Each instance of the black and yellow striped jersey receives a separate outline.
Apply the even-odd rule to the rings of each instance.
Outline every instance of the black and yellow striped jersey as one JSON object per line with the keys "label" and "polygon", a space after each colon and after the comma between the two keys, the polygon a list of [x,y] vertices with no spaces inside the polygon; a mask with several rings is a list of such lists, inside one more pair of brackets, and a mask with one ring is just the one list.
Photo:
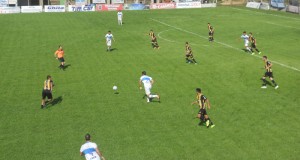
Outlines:
{"label": "black and yellow striped jersey", "polygon": [[44,88],[42,89],[47,90],[52,90],[53,85],[53,81],[48,79],[49,80],[45,80],[44,83]]}

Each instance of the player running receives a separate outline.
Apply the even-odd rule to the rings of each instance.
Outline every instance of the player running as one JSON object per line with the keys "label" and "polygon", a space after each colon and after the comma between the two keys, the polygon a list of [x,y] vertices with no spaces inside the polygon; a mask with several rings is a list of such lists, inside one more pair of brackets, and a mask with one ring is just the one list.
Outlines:
{"label": "player running", "polygon": [[197,64],[196,60],[194,59],[192,50],[188,42],[186,42],[185,45],[185,58],[186,56],[185,60],[186,58],[186,63],[192,63]]}
{"label": "player running", "polygon": [[245,52],[246,51],[247,51],[251,53],[252,55],[252,52],[248,45],[249,45],[249,37],[246,32],[245,30],[241,36],[241,37],[244,41]]}
{"label": "player running", "polygon": [[113,36],[111,32],[112,31],[107,31],[109,32],[105,35],[107,47],[107,51],[111,51],[112,41],[112,40],[115,41]]}
{"label": "player running", "polygon": [[147,102],[150,102],[153,98],[157,98],[160,103],[160,96],[158,94],[154,95],[151,94],[151,89],[153,85],[154,81],[152,78],[146,75],[146,71],[143,71],[139,81],[139,87],[141,91],[142,87],[142,82],[144,85],[145,93],[147,97]]}
{"label": "player running", "polygon": [[215,126],[207,114],[206,108],[210,109],[210,103],[208,99],[205,95],[203,95],[200,88],[196,88],[196,99],[197,99],[196,101],[192,103],[192,105],[195,104],[199,105],[200,110],[199,111],[197,117],[198,119],[199,117],[200,121],[199,125],[201,125],[205,122],[207,128],[211,127],[211,128],[215,127]]}
{"label": "player running", "polygon": [[46,102],[45,100],[47,96],[47,102],[51,102],[53,97],[52,96],[52,92],[54,84],[53,83],[52,79],[50,75],[48,75],[46,80],[44,81],[44,85],[42,93],[42,97],[41,108],[42,110],[45,106],[46,108]]}
{"label": "player running", "polygon": [[255,39],[252,33],[252,32],[250,32],[249,35],[249,39],[251,43],[251,48],[250,48],[253,56],[255,53],[253,50],[254,49],[259,53],[257,54],[261,54],[261,53],[257,48],[256,41],[256,37]]}
{"label": "player running", "polygon": [[208,23],[208,27],[209,33],[208,32],[209,38],[209,42],[213,42],[214,40],[214,36],[213,38],[214,34],[214,28],[210,25],[212,24]]}
{"label": "player running", "polygon": [[118,20],[118,25],[121,25],[122,27],[123,22],[122,24],[123,14],[121,10],[119,10],[117,14]]}
{"label": "player running", "polygon": [[80,156],[85,156],[86,160],[105,160],[105,159],[102,155],[102,154],[99,150],[96,143],[90,142],[91,138],[90,134],[86,134],[85,137],[86,142],[81,146],[80,151]]}
{"label": "player running", "polygon": [[59,68],[64,70],[65,68],[64,67],[65,63],[64,56],[64,51],[62,46],[60,44],[58,49],[54,54],[55,57],[58,61],[59,59],[60,64]]}
{"label": "player running", "polygon": [[263,60],[265,64],[265,68],[266,70],[265,74],[262,78],[263,84],[261,88],[265,88],[263,89],[267,88],[266,83],[267,83],[266,78],[267,77],[269,77],[272,82],[275,86],[275,89],[278,89],[279,87],[275,81],[274,80],[273,73],[271,68],[272,66],[272,64],[269,60],[268,62],[267,56],[263,56]]}

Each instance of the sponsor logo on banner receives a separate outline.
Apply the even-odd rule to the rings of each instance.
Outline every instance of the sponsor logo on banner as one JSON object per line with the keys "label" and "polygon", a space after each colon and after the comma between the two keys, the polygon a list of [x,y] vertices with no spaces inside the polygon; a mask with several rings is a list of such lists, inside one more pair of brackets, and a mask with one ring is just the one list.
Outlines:
{"label": "sponsor logo on banner", "polygon": [[21,11],[20,7],[0,7],[0,14],[4,14],[15,13],[20,13]]}
{"label": "sponsor logo on banner", "polygon": [[38,13],[43,11],[43,10],[42,6],[21,6],[21,12],[24,13]]}
{"label": "sponsor logo on banner", "polygon": [[123,4],[124,2],[124,0],[112,0],[112,3],[114,4],[118,3],[116,4],[121,3]]}
{"label": "sponsor logo on banner", "polygon": [[259,9],[260,5],[260,3],[256,2],[247,2],[246,7],[250,8]]}
{"label": "sponsor logo on banner", "polygon": [[73,5],[69,5],[68,7],[68,11],[71,12],[88,12],[95,11],[95,6],[93,5],[85,5],[79,6]]}
{"label": "sponsor logo on banner", "polygon": [[145,9],[145,5],[143,4],[138,3],[134,4],[130,4],[126,7],[125,8],[125,9],[130,10],[144,10]]}
{"label": "sponsor logo on banner", "polygon": [[172,9],[176,8],[176,3],[154,3],[150,4],[150,9]]}
{"label": "sponsor logo on banner", "polygon": [[187,2],[183,3],[178,3],[176,4],[176,8],[201,8],[201,2]]}
{"label": "sponsor logo on banner", "polygon": [[96,7],[96,11],[112,11],[123,10],[123,5],[121,4],[97,4]]}
{"label": "sponsor logo on banner", "polygon": [[93,3],[96,3],[94,4],[99,3],[106,3],[106,0],[93,0]]}
{"label": "sponsor logo on banner", "polygon": [[64,5],[45,5],[44,7],[44,11],[47,12],[65,12],[66,9]]}

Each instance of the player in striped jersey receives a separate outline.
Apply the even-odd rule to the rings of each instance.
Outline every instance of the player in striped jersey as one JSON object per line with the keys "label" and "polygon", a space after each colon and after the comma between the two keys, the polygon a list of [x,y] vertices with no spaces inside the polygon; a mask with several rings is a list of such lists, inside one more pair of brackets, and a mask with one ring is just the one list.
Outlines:
{"label": "player in striped jersey", "polygon": [[207,128],[211,127],[211,128],[215,127],[215,126],[209,117],[207,113],[206,108],[210,109],[210,103],[208,99],[205,95],[203,95],[200,88],[196,88],[196,96],[197,100],[196,101],[192,103],[192,105],[195,104],[199,105],[200,110],[199,111],[197,117],[198,119],[199,117],[200,121],[199,125],[201,125],[205,122]]}
{"label": "player in striped jersey", "polygon": [[44,81],[44,85],[42,93],[42,97],[41,108],[42,110],[45,106],[46,102],[45,100],[47,96],[47,102],[53,101],[52,100],[53,97],[52,96],[53,85],[54,86],[52,79],[50,75],[48,75],[46,80]]}
{"label": "player in striped jersey", "polygon": [[214,40],[214,36],[213,38],[214,34],[214,28],[212,27],[210,23],[208,23],[209,37],[209,42],[213,42]]}
{"label": "player in striped jersey", "polygon": [[249,39],[251,43],[251,48],[250,48],[252,52],[252,56],[253,55],[256,53],[252,50],[255,49],[259,55],[260,54],[262,53],[257,49],[256,39],[253,35],[251,31],[249,34]]}
{"label": "player in striped jersey", "polygon": [[266,83],[267,85],[266,77],[269,77],[270,81],[271,80],[275,87],[275,89],[278,89],[279,87],[275,81],[273,76],[273,72],[271,66],[272,68],[272,64],[269,60],[268,62],[267,56],[263,56],[263,60],[265,63],[265,67],[266,71],[264,76],[262,78],[263,84],[261,88],[265,89],[266,87],[267,89]]}
{"label": "player in striped jersey", "polygon": [[185,52],[186,50],[185,55],[186,63],[192,63],[197,64],[197,61],[194,59],[192,50],[188,42],[186,42],[185,45]]}

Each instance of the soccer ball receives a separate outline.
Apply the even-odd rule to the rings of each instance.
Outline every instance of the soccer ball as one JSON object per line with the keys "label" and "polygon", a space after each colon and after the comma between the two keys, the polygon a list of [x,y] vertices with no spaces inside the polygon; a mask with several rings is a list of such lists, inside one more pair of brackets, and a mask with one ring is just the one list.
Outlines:
{"label": "soccer ball", "polygon": [[118,87],[117,86],[113,86],[113,90],[117,90]]}

